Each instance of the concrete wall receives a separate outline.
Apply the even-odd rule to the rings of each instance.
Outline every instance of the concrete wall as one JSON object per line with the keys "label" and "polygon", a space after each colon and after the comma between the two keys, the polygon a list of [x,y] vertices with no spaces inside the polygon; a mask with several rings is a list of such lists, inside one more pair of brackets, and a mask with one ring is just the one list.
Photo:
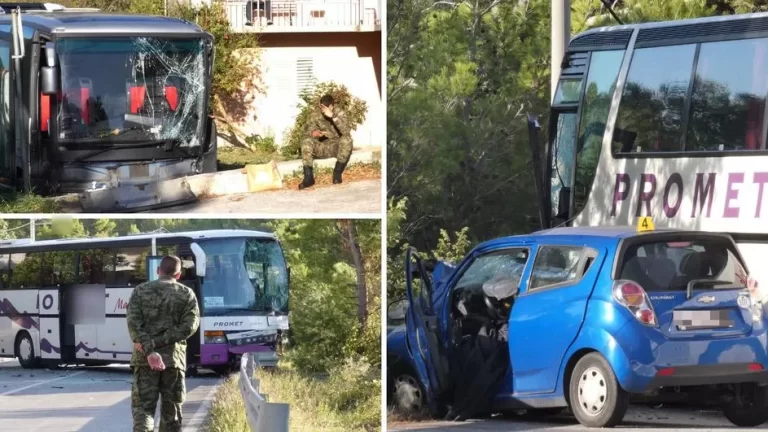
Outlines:
{"label": "concrete wall", "polygon": [[352,94],[366,101],[369,107],[366,120],[353,134],[356,146],[381,146],[384,140],[385,128],[385,111],[382,99],[381,66],[381,32],[348,33],[261,34],[259,38],[260,56],[254,66],[260,68],[265,94],[259,96],[251,105],[251,110],[245,123],[240,125],[246,132],[263,136],[273,135],[279,146],[293,124],[298,111],[299,96],[302,84],[309,85],[308,76],[314,77],[315,82],[333,81],[345,85]]}

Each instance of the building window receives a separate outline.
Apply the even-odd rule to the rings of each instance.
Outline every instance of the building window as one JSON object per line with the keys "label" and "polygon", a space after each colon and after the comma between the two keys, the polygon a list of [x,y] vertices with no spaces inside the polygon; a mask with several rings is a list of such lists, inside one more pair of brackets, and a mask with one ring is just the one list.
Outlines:
{"label": "building window", "polygon": [[316,82],[314,75],[313,64],[313,58],[298,58],[296,62],[297,86],[299,95],[313,90]]}

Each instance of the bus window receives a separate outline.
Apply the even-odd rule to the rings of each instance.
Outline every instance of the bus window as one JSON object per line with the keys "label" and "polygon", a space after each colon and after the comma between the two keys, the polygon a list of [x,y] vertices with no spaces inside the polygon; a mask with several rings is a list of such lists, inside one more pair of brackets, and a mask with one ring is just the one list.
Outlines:
{"label": "bus window", "polygon": [[10,77],[10,43],[6,40],[0,40],[0,177],[5,177],[10,178],[10,170],[8,157],[9,153],[10,145],[12,145],[11,134],[12,128],[10,112],[10,88],[11,84]]}
{"label": "bus window", "polygon": [[625,132],[617,136],[635,135],[633,140],[619,139],[615,135],[613,143],[613,153],[682,151],[681,139],[685,101],[692,72],[696,44],[643,48],[637,49],[634,53],[620,104],[616,128]]}
{"label": "bus window", "polygon": [[130,248],[121,248],[117,251],[115,277],[115,284],[122,286],[135,286],[143,282],[147,281],[146,266],[146,258],[150,252],[150,247],[132,247]]}
{"label": "bus window", "polygon": [[585,94],[583,100],[581,119],[576,158],[576,168],[574,184],[574,209],[573,214],[578,214],[584,207],[591,190],[597,167],[608,115],[615,86],[624,55],[624,50],[617,51],[599,51],[591,54]]}
{"label": "bus window", "polygon": [[[78,278],[80,283],[91,284],[113,284],[115,279],[114,268],[115,251],[107,249],[97,249],[95,250],[88,250],[80,251],[79,268],[79,274]],[[110,273],[111,282],[107,282],[107,274]]]}
{"label": "bus window", "polygon": [[36,253],[24,254],[24,253],[11,254],[11,288],[14,289],[40,287],[41,253]]}
{"label": "bus window", "polygon": [[0,289],[10,289],[10,265],[9,267],[10,259],[10,254],[0,254]]}
{"label": "bus window", "polygon": [[77,268],[76,263],[76,251],[58,251],[52,253],[54,260],[54,270],[53,274],[55,283],[56,285],[77,283],[76,272]]}
{"label": "bus window", "polygon": [[703,43],[698,57],[691,99],[690,115],[686,139],[686,151],[755,150],[765,148],[765,138],[763,124],[767,86],[768,58],[768,39],[749,39],[743,40]]}

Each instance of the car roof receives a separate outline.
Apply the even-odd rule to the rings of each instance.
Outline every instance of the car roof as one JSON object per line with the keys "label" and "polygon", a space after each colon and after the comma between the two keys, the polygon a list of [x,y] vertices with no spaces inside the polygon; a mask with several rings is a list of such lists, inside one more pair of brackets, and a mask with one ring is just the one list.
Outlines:
{"label": "car roof", "polygon": [[599,244],[604,245],[618,244],[621,240],[635,237],[665,233],[705,234],[710,235],[718,235],[717,233],[665,228],[659,228],[652,231],[639,232],[635,226],[587,226],[583,227],[561,227],[542,230],[528,234],[503,237],[481,243],[474,249],[485,249],[512,243],[521,243],[528,244],[558,241],[573,243],[588,242],[595,245]]}

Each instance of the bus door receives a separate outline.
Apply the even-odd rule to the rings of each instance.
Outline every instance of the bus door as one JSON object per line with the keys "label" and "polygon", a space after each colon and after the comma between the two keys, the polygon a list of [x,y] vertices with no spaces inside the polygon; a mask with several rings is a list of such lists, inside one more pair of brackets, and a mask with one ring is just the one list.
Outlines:
{"label": "bus door", "polygon": [[[11,41],[11,30],[4,25],[0,30],[0,187],[9,188],[15,188],[15,173],[12,168],[15,164],[15,136],[13,123],[17,117],[13,111],[14,87],[14,80],[12,80]],[[20,80],[22,74],[16,74]]]}
{"label": "bus door", "polygon": [[39,338],[40,354],[43,359],[62,359],[61,353],[63,329],[60,311],[61,299],[60,289],[52,288],[38,290],[38,307],[40,331],[39,332]]}

